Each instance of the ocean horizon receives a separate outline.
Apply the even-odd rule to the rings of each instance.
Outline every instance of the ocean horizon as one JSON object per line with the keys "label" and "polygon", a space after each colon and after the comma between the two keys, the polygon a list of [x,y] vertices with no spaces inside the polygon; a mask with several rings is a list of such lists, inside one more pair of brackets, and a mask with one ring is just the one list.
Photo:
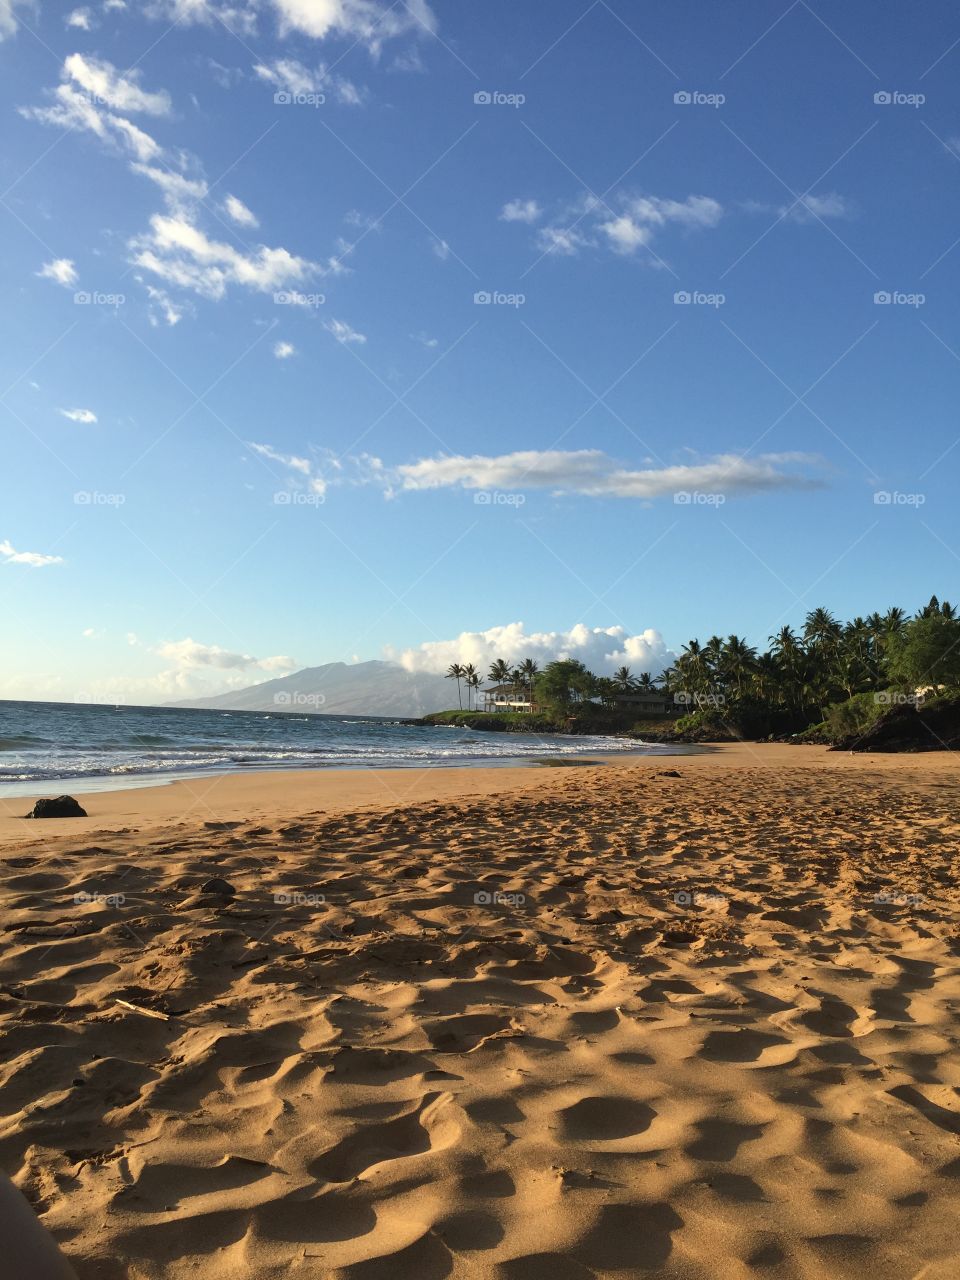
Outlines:
{"label": "ocean horizon", "polygon": [[0,701],[0,795],[35,794],[53,782],[88,792],[207,775],[252,770],[350,768],[478,767],[587,759],[600,754],[677,754],[677,748],[609,736],[497,733],[454,727],[424,727],[403,719],[290,712],[252,712],[106,704]]}

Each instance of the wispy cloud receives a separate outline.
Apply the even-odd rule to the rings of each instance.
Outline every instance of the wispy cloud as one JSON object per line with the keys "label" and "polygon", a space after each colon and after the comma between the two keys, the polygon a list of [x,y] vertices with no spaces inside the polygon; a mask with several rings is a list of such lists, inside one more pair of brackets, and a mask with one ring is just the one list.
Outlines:
{"label": "wispy cloud", "polygon": [[255,228],[259,226],[259,221],[250,209],[238,198],[231,194],[226,197],[223,207],[224,211],[230,219],[238,225],[247,228]]}
{"label": "wispy cloud", "polygon": [[36,568],[64,563],[62,557],[58,556],[26,551],[17,551],[8,540],[1,540],[0,545],[0,556],[5,564],[21,564]]}
{"label": "wispy cloud", "polygon": [[60,409],[59,411],[62,416],[76,423],[87,424],[95,424],[98,420],[97,415],[91,410],[83,408],[74,408],[72,409]]}
{"label": "wispy cloud", "polygon": [[297,664],[290,656],[280,655],[261,659],[250,655],[230,651],[220,646],[200,643],[188,637],[182,640],[163,643],[154,650],[162,659],[172,662],[177,668],[213,668],[221,670],[248,670],[255,667],[267,672],[283,672],[293,670]]}
{"label": "wispy cloud", "polygon": [[[558,256],[572,256],[587,248],[608,249],[619,255],[630,256],[642,248],[649,248],[656,236],[670,227],[691,230],[701,230],[715,227],[723,216],[723,207],[717,200],[705,195],[690,195],[682,200],[645,195],[619,193],[606,202],[589,195],[556,209],[537,233],[536,242],[541,252]],[[505,205],[500,216],[503,221],[531,224],[539,220],[544,212],[535,200],[518,201]]]}
{"label": "wispy cloud", "polygon": [[324,322],[324,326],[339,343],[365,344],[367,340],[366,335],[354,329],[346,322],[336,319]]}
{"label": "wispy cloud", "polygon": [[297,354],[296,346],[286,341],[279,341],[274,344],[273,351],[274,356],[280,360],[285,360],[290,358]]}

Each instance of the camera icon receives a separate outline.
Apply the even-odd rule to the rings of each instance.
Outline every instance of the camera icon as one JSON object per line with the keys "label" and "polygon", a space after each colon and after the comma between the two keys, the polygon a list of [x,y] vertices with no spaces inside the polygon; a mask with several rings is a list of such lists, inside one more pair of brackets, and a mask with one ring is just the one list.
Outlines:
{"label": "camera icon", "polygon": [[493,898],[489,891],[477,891],[473,897],[474,904],[479,905],[491,905]]}
{"label": "camera icon", "polygon": [[90,505],[92,498],[90,491],[78,491],[73,496],[74,503],[78,505]]}
{"label": "camera icon", "polygon": [[692,494],[688,491],[679,491],[674,494],[673,498],[675,505],[690,505],[692,501]]}
{"label": "camera icon", "polygon": [[274,504],[281,505],[289,505],[292,500],[292,494],[288,491],[279,491],[274,493],[273,498]]}
{"label": "camera icon", "polygon": [[275,105],[289,105],[293,103],[293,94],[287,91],[279,91],[274,94],[273,99]]}
{"label": "camera icon", "polygon": [[875,305],[890,305],[892,301],[892,296],[890,292],[886,291],[878,291],[874,293],[873,300]]}
{"label": "camera icon", "polygon": [[293,895],[285,892],[274,892],[273,899],[276,905],[290,905],[293,901]]}
{"label": "camera icon", "polygon": [[674,93],[673,98],[674,103],[678,105],[689,105],[692,100],[692,94],[688,91],[679,91]]}
{"label": "camera icon", "polygon": [[73,298],[74,305],[89,305],[92,301],[90,292],[85,291],[79,291],[74,293]]}
{"label": "camera icon", "polygon": [[292,701],[292,695],[288,692],[279,692],[274,695],[274,701],[275,705],[290,705]]}
{"label": "camera icon", "polygon": [[489,105],[492,101],[492,94],[488,91],[478,91],[473,96],[473,101],[475,105]]}
{"label": "camera icon", "polygon": [[680,906],[687,906],[692,905],[693,895],[688,891],[678,891],[673,894],[673,899],[676,904]]}
{"label": "camera icon", "polygon": [[888,491],[879,491],[874,494],[874,505],[891,505],[892,501],[892,494]]}
{"label": "camera icon", "polygon": [[873,94],[874,105],[889,105],[892,100],[892,96],[890,92],[886,91],[879,91]]}
{"label": "camera icon", "polygon": [[490,305],[492,301],[492,294],[488,291],[476,291],[473,296],[473,301],[475,305]]}
{"label": "camera icon", "polygon": [[679,305],[689,305],[692,301],[692,296],[690,292],[686,291],[678,291],[674,293],[673,298],[674,304]]}
{"label": "camera icon", "polygon": [[492,501],[492,497],[490,491],[479,491],[474,496],[474,503],[478,505],[490,505]]}

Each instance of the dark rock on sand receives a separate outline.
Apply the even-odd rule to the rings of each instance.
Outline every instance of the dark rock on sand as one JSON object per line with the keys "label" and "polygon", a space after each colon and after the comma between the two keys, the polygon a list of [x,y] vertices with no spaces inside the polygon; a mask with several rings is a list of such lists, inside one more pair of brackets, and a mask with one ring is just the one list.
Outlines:
{"label": "dark rock on sand", "polygon": [[24,816],[35,819],[46,818],[81,817],[88,816],[86,812],[72,796],[63,795],[52,799],[48,798],[41,799],[36,802],[32,812]]}
{"label": "dark rock on sand", "polygon": [[236,891],[233,885],[225,879],[216,877],[207,881],[201,886],[200,894],[214,894],[222,896],[235,896]]}

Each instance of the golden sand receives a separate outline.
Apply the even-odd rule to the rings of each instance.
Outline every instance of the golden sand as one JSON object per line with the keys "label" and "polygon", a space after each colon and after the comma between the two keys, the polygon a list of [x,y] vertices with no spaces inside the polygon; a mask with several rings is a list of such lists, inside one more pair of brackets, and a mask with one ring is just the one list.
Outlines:
{"label": "golden sand", "polygon": [[[22,823],[28,800],[0,805],[1,887],[6,938],[0,966],[0,1152],[9,1171],[85,1280],[201,1280],[298,1276],[329,1280],[582,1280],[650,1275],[680,1280],[952,1279],[960,1274],[960,928],[960,770],[953,755],[853,757],[773,745],[571,768],[256,774],[80,797],[89,819]],[[229,881],[235,896],[202,891],[213,878]]]}

